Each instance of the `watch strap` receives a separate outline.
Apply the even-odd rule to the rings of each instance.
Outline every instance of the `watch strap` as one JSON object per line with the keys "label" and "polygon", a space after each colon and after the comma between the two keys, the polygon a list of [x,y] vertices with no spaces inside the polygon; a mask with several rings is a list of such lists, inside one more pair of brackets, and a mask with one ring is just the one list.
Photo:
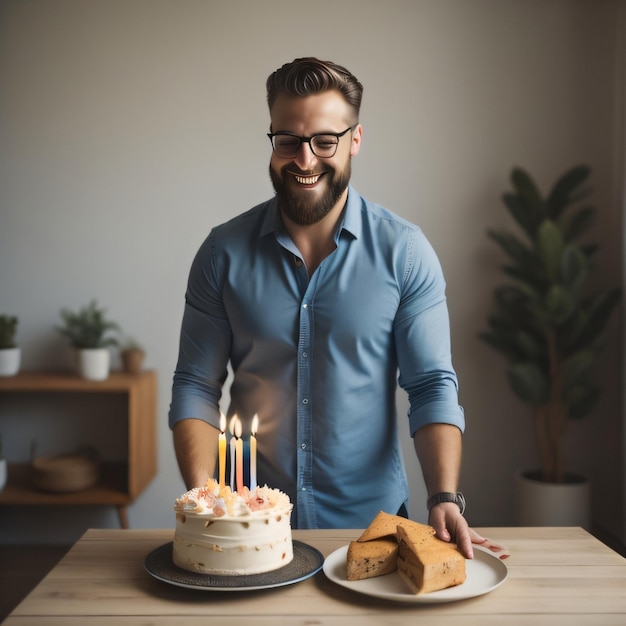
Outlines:
{"label": "watch strap", "polygon": [[427,508],[429,512],[437,504],[448,502],[452,502],[458,506],[462,515],[464,514],[466,507],[466,503],[464,495],[460,492],[453,493],[451,492],[441,492],[434,495],[427,500]]}

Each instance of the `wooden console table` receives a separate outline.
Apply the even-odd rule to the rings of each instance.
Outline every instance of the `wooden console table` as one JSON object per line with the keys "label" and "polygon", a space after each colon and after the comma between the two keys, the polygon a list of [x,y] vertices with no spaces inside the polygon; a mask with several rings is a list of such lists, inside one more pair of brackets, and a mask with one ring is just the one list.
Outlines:
{"label": "wooden console table", "polygon": [[123,394],[125,402],[128,451],[126,463],[103,463],[101,480],[94,486],[84,490],[68,493],[48,493],[38,490],[31,484],[29,463],[9,464],[7,485],[0,495],[0,506],[55,505],[109,505],[117,507],[121,528],[128,528],[126,506],[137,498],[156,474],[156,434],[157,378],[154,371],[146,371],[136,375],[114,372],[105,381],[89,381],[72,374],[54,373],[25,372],[12,377],[0,378],[0,402],[3,394],[21,394],[25,399],[39,393],[94,394]]}

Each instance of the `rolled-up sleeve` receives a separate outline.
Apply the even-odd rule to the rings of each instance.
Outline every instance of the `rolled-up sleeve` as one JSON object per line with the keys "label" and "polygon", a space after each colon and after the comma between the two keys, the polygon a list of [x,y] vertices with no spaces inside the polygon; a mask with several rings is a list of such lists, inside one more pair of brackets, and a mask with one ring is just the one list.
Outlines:
{"label": "rolled-up sleeve", "polygon": [[214,238],[212,232],[199,250],[191,267],[185,301],[185,305],[181,329],[178,360],[173,380],[172,397],[169,413],[169,424],[170,428],[179,420],[190,418],[201,419],[219,427],[219,403],[227,371],[231,342],[231,328],[224,310],[214,264]]}
{"label": "rolled-up sleeve", "polygon": [[407,251],[407,258],[402,296],[394,324],[394,336],[399,368],[399,384],[407,392],[409,400],[409,423],[411,435],[422,426],[432,423],[447,423],[455,425],[463,431],[465,427],[464,412],[458,401],[458,383],[451,356],[449,317],[445,295],[445,282],[439,261],[432,247],[422,233],[417,229]]}

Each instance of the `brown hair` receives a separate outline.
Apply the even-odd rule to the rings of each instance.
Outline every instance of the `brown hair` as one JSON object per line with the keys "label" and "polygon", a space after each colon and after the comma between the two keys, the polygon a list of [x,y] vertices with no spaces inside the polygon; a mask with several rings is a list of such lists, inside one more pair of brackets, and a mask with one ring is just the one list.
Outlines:
{"label": "brown hair", "polygon": [[279,94],[283,93],[290,96],[301,97],[316,94],[333,89],[339,91],[353,110],[356,116],[355,123],[358,119],[363,91],[363,85],[345,68],[332,62],[319,60],[313,57],[298,58],[284,65],[269,76],[266,83],[268,105],[270,110]]}

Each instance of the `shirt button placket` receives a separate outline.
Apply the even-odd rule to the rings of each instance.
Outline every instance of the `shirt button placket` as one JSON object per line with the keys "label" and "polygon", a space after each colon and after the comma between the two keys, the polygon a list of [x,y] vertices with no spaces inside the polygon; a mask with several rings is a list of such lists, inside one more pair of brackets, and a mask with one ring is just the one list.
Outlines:
{"label": "shirt button placket", "polygon": [[299,525],[306,527],[315,526],[311,515],[314,510],[312,499],[312,459],[310,442],[311,438],[311,405],[310,398],[311,382],[310,357],[309,359],[312,318],[311,320],[312,309],[308,303],[303,302],[301,309],[298,354],[298,375],[297,432],[299,445],[298,454],[298,517]]}

